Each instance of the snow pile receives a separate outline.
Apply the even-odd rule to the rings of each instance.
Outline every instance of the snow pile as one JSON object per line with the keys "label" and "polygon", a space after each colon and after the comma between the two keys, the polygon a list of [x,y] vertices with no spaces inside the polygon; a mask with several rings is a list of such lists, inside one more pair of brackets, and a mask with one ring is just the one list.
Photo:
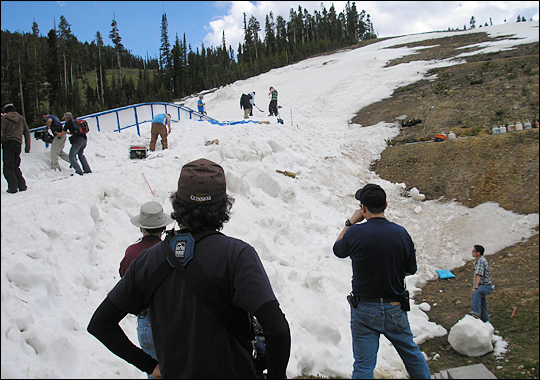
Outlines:
{"label": "snow pile", "polygon": [[415,187],[414,187],[409,191],[410,195],[414,200],[421,201],[425,200],[425,195],[420,193],[418,189]]}
{"label": "snow pile", "polygon": [[492,344],[494,329],[490,322],[485,322],[470,315],[467,315],[452,327],[448,336],[448,341],[454,350],[464,355],[473,357],[485,355],[487,353],[493,351],[493,344]]}

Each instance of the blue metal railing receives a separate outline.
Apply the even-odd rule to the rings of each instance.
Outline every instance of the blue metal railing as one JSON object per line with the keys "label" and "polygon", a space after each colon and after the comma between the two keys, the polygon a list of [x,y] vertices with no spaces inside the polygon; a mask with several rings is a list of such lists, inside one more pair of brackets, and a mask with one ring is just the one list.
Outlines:
{"label": "blue metal railing", "polygon": [[[163,113],[167,113],[171,114],[171,121],[177,122],[184,119],[219,122],[217,120],[199,112],[179,104],[163,102],[148,102],[118,108],[79,117],[78,119],[86,119],[90,128],[99,131],[107,131],[120,132],[125,129],[133,127],[137,127],[137,133],[140,137],[140,125],[150,122],[156,114]],[[44,130],[45,126],[31,129],[30,132]],[[130,109],[133,109],[133,113],[129,112]]]}

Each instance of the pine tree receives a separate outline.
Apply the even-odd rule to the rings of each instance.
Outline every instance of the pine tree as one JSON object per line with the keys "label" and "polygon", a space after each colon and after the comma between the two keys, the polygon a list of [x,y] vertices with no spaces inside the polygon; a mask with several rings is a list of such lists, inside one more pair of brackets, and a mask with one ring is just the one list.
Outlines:
{"label": "pine tree", "polygon": [[120,60],[120,56],[121,52],[125,49],[121,43],[121,39],[115,18],[115,16],[113,13],[113,20],[111,24],[112,29],[111,30],[109,34],[109,38],[111,39],[115,46],[115,49],[117,57],[117,62],[119,73],[119,78],[120,88],[122,88],[122,73]]}
{"label": "pine tree", "polygon": [[[102,61],[101,50],[103,47],[103,40],[99,31],[97,31],[96,36],[96,44],[98,48],[98,60],[99,66],[100,80],[99,84],[100,92],[100,97],[98,97],[98,102],[100,106],[100,111],[102,106],[104,106],[104,86],[103,82]],[[97,82],[96,85],[98,84]]]}
{"label": "pine tree", "polygon": [[42,64],[43,61],[41,44],[39,38],[39,29],[38,25],[34,20],[28,48],[28,68],[26,78],[27,88],[29,97],[28,104],[32,104],[32,107],[28,107],[29,111],[27,114],[27,121],[29,124],[41,123],[41,116],[39,113],[44,97],[44,88],[45,76]]}
{"label": "pine tree", "polygon": [[162,15],[161,32],[160,61],[160,69],[164,71],[163,73],[164,77],[164,82],[167,89],[174,93],[174,90],[172,78],[172,67],[170,47],[169,39],[168,34],[168,26],[167,17],[165,13]]}
{"label": "pine tree", "polygon": [[270,14],[266,16],[265,25],[265,44],[266,52],[267,56],[271,56],[274,54],[275,48],[276,39],[275,34],[275,24],[273,18],[273,14],[271,11]]}
{"label": "pine tree", "polygon": [[172,67],[172,75],[174,87],[174,97],[177,98],[181,97],[183,95],[182,90],[183,92],[182,79],[182,61],[181,57],[182,53],[182,47],[179,40],[178,33],[176,33],[175,43],[171,51]]}
{"label": "pine tree", "polygon": [[46,60],[47,64],[46,69],[46,74],[47,80],[50,85],[49,96],[49,110],[51,113],[60,102],[61,97],[60,93],[61,87],[61,69],[59,65],[59,61],[58,52],[56,32],[55,29],[51,29],[48,34],[48,56]]}

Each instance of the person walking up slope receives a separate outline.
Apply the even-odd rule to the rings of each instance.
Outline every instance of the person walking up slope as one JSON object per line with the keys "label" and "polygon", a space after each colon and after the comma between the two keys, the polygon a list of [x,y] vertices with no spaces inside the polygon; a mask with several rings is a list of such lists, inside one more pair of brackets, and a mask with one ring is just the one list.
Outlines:
{"label": "person walking up slope", "polygon": [[[78,175],[83,175],[83,173],[92,173],[88,163],[84,154],[84,150],[87,145],[87,135],[79,133],[76,125],[73,116],[71,112],[66,112],[63,116],[65,123],[63,130],[71,135],[69,139],[72,145],[69,154],[69,159],[72,167]],[[77,156],[82,166],[82,170],[77,160]]]}
{"label": "person walking up slope", "polygon": [[23,116],[17,113],[13,103],[7,102],[4,106],[4,111],[7,113],[1,117],[1,138],[3,157],[3,173],[8,185],[6,192],[11,193],[15,193],[27,190],[26,182],[20,169],[21,158],[20,158],[23,135],[25,142],[25,153],[30,153],[31,145],[30,133],[26,122]]}
{"label": "person walking up slope", "polygon": [[[374,184],[368,184],[356,192],[355,198],[360,201],[360,209],[356,210],[350,219],[346,220],[345,225],[333,247],[334,254],[340,258],[351,257],[353,274],[351,294],[347,298],[351,306],[351,326],[354,361],[352,378],[369,379],[373,378],[373,371],[376,365],[380,337],[381,333],[393,344],[404,363],[410,377],[416,379],[431,379],[430,371],[423,355],[413,339],[406,311],[410,309],[408,294],[405,288],[405,276],[416,272],[417,268],[414,244],[410,236],[404,228],[387,220],[383,214],[387,206],[385,191],[379,186]],[[365,223],[357,224],[366,219]]]}

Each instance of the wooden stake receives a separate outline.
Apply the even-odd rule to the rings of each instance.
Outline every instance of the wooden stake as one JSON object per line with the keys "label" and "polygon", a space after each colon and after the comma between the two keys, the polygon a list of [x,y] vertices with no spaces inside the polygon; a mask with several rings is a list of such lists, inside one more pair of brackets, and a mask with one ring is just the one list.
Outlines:
{"label": "wooden stake", "polygon": [[517,305],[514,309],[512,314],[510,318],[514,318],[513,317],[517,309]]}

